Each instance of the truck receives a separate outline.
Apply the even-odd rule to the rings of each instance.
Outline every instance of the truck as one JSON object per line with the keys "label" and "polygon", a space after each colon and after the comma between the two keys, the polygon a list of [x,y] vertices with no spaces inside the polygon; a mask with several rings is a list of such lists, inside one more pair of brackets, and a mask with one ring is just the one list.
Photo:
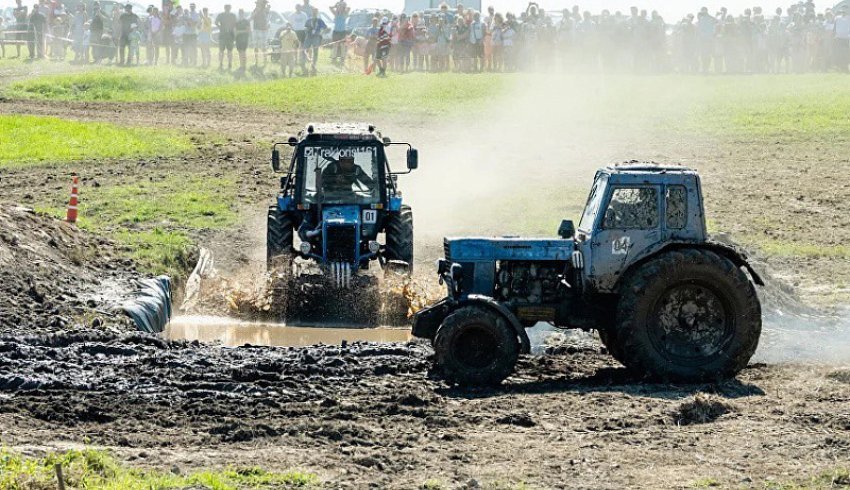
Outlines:
{"label": "truck", "polygon": [[709,238],[706,228],[699,173],[680,166],[634,163],[607,167],[598,171],[577,228],[571,220],[561,221],[557,238],[445,238],[444,257],[438,261],[437,273],[449,292],[445,298],[414,315],[412,335],[432,341],[437,368],[450,382],[465,385],[497,385],[512,373],[519,354],[531,351],[527,329],[543,322],[562,329],[595,330],[611,355],[636,374],[659,379],[692,382],[732,377],[745,367],[757,348],[761,330],[761,307],[755,286],[764,283],[741,249]]}

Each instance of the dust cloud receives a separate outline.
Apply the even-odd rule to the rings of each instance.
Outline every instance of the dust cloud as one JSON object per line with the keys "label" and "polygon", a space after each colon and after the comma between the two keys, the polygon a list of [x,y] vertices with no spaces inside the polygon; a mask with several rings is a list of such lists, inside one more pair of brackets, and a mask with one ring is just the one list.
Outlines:
{"label": "dust cloud", "polygon": [[[700,94],[663,93],[653,88],[651,82],[633,77],[526,75],[513,79],[514,85],[482,106],[450,118],[383,124],[388,133],[407,140],[420,149],[421,168],[412,175],[401,177],[401,187],[415,211],[418,261],[430,262],[442,255],[442,237],[454,235],[554,235],[561,218],[577,221],[596,169],[609,164],[633,159],[685,164],[699,169],[701,158],[711,158],[701,149],[714,146],[705,134],[694,140],[677,140],[665,128],[704,107],[705,99]],[[763,289],[763,335],[754,362],[804,362],[835,363],[850,362],[850,308],[841,308],[825,313],[807,306],[785,294],[774,294],[780,287]],[[532,332],[537,351],[541,351],[553,330],[541,324]],[[426,262],[418,271],[434,269]],[[588,336],[580,335],[578,340],[585,342]]]}

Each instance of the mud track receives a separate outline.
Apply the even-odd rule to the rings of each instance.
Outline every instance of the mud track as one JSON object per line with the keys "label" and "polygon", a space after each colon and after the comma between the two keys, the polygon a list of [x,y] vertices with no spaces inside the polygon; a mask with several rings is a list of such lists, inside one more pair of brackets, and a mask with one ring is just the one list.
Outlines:
{"label": "mud track", "polygon": [[485,485],[518,482],[554,489],[570,481],[582,487],[603,488],[686,486],[701,476],[731,485],[758,483],[768,478],[791,479],[817,471],[850,457],[850,370],[797,366],[773,367],[754,365],[736,380],[714,386],[679,386],[644,384],[631,378],[590,340],[570,341],[542,357],[522,358],[518,372],[499,390],[459,391],[428,375],[430,347],[420,344],[355,344],[342,347],[284,348],[247,347],[223,349],[141,335],[71,331],[60,335],[0,336],[0,420],[5,445],[22,449],[83,441],[111,448],[121,457],[147,466],[194,468],[215,465],[261,465],[272,468],[302,467],[316,472],[331,486],[419,487],[429,478],[460,486],[473,479]]}

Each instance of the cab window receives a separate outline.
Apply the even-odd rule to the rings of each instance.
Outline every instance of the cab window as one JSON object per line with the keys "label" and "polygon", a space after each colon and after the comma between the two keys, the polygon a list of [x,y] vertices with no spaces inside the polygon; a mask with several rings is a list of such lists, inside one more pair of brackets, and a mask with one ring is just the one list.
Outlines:
{"label": "cab window", "polygon": [[682,229],[686,227],[687,221],[687,195],[685,186],[667,186],[665,199],[666,203],[666,226],[670,229]]}
{"label": "cab window", "polygon": [[604,217],[603,228],[608,229],[650,229],[658,227],[659,216],[658,201],[658,193],[655,187],[627,187],[614,189]]}

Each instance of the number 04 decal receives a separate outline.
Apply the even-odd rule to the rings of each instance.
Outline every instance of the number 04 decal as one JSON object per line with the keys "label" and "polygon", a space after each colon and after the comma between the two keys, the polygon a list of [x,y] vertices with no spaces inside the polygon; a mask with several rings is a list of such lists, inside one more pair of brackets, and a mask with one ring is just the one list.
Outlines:
{"label": "number 04 decal", "polygon": [[362,220],[364,224],[374,224],[377,222],[377,218],[378,214],[376,210],[368,209],[363,209]]}

